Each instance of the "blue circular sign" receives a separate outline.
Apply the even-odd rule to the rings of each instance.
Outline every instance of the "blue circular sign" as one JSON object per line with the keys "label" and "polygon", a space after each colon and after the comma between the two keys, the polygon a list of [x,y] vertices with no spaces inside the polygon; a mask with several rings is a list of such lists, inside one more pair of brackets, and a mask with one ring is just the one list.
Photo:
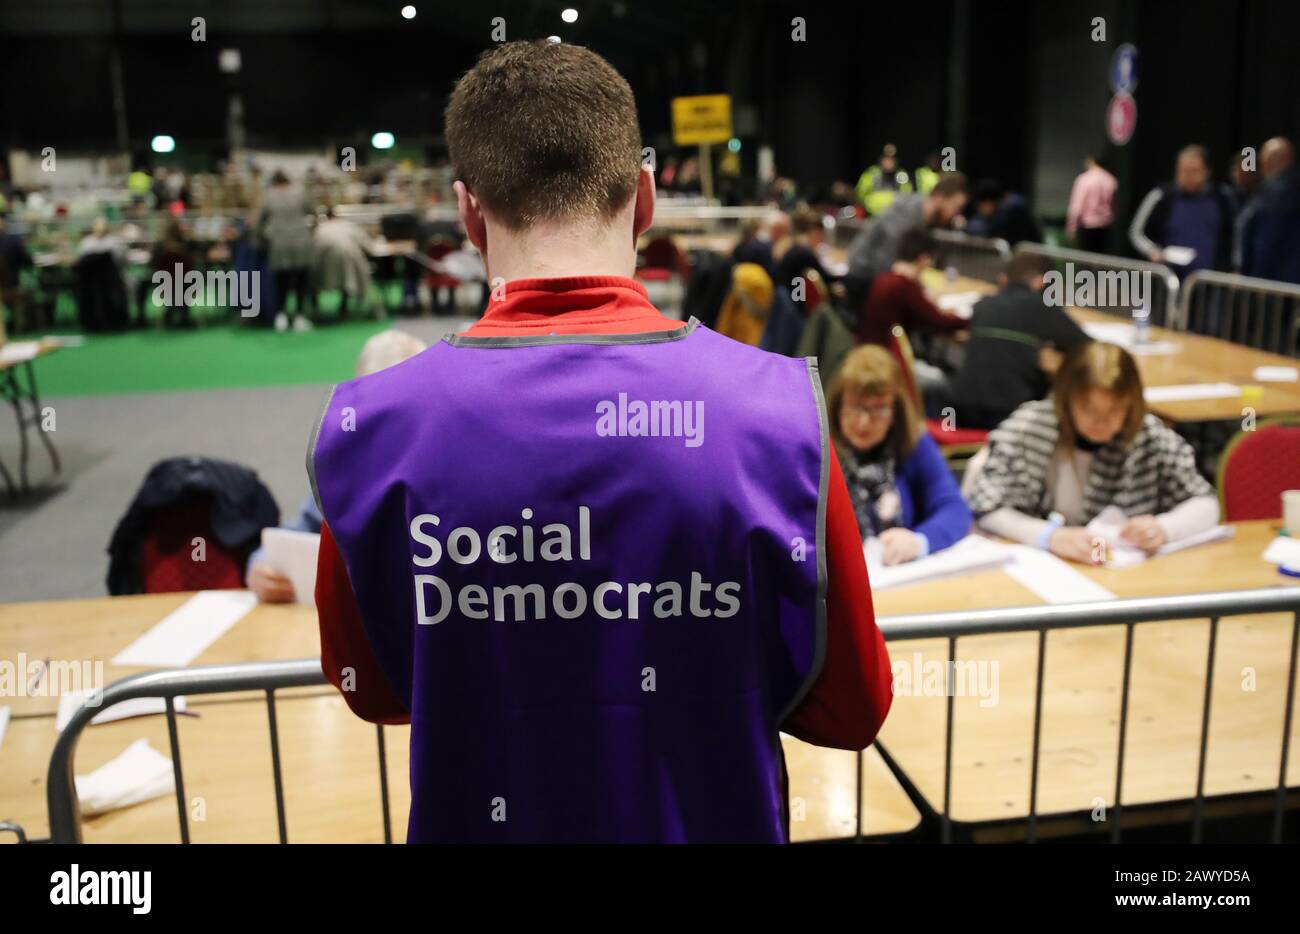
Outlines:
{"label": "blue circular sign", "polygon": [[1136,47],[1132,44],[1127,43],[1120,46],[1113,55],[1110,66],[1110,84],[1112,91],[1118,94],[1132,94],[1138,83],[1138,55]]}

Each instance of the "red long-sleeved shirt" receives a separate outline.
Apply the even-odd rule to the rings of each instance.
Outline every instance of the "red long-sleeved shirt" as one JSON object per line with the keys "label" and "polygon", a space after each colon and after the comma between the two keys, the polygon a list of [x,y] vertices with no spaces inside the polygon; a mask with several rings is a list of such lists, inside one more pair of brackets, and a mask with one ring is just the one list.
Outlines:
{"label": "red long-sleeved shirt", "polygon": [[[827,634],[823,668],[811,689],[781,729],[815,745],[851,749],[863,749],[872,742],[887,714],[892,699],[890,663],[882,635],[876,625],[860,536],[847,489],[832,448],[826,517],[827,585]],[[507,284],[505,301],[493,301],[484,316],[465,333],[476,336],[640,333],[678,328],[682,323],[663,316],[651,305],[641,284],[619,276],[520,280]],[[342,558],[326,524],[322,529],[316,588],[323,670],[356,714],[373,723],[408,723],[409,713],[393,692],[369,645]]]}

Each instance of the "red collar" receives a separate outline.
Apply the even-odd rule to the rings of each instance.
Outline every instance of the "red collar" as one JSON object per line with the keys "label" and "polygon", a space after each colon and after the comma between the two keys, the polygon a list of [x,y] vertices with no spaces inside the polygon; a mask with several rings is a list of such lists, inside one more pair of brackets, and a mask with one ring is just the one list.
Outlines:
{"label": "red collar", "polygon": [[573,277],[521,279],[506,283],[504,300],[490,299],[484,316],[464,333],[471,336],[512,336],[543,333],[636,333],[673,329],[681,326],[682,322],[665,317],[650,303],[644,286],[634,279],[617,276],[579,276]]}

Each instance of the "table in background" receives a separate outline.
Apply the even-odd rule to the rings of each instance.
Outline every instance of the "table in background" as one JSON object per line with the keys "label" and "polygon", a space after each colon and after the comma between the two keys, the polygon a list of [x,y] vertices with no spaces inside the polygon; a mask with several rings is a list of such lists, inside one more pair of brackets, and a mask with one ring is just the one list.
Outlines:
{"label": "table in background", "polygon": [[6,466],[0,460],[0,474],[11,500],[30,494],[31,489],[28,473],[29,448],[28,429],[34,427],[50,455],[55,476],[61,473],[61,461],[48,432],[42,426],[42,409],[33,364],[35,360],[59,350],[60,344],[42,340],[34,342],[34,354],[16,359],[6,359],[3,355],[7,346],[11,355],[15,347],[30,343],[23,341],[0,344],[0,398],[9,403],[13,410],[18,427],[20,448],[19,461],[19,484],[15,484]]}

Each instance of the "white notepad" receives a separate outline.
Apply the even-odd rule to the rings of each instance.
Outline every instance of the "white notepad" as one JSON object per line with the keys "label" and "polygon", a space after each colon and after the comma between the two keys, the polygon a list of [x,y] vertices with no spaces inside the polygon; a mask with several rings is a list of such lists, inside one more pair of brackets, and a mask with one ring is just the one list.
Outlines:
{"label": "white notepad", "polygon": [[142,635],[114,658],[112,664],[122,666],[177,667],[188,665],[231,628],[258,603],[256,595],[247,591],[222,590],[199,592]]}
{"label": "white notepad", "polygon": [[296,602],[313,607],[320,534],[269,527],[262,532],[262,545],[266,562],[290,579],[294,587]]}
{"label": "white notepad", "polygon": [[[1087,530],[1106,542],[1109,556],[1105,566],[1113,568],[1126,567],[1142,563],[1147,559],[1147,554],[1124,539],[1121,533],[1130,520],[1117,506],[1109,505],[1087,525]],[[1171,554],[1192,547],[1232,537],[1235,531],[1231,526],[1220,524],[1189,536],[1165,543],[1155,551],[1157,555]]]}
{"label": "white notepad", "polygon": [[0,745],[2,745],[3,741],[11,715],[11,709],[8,705],[0,708]]}

